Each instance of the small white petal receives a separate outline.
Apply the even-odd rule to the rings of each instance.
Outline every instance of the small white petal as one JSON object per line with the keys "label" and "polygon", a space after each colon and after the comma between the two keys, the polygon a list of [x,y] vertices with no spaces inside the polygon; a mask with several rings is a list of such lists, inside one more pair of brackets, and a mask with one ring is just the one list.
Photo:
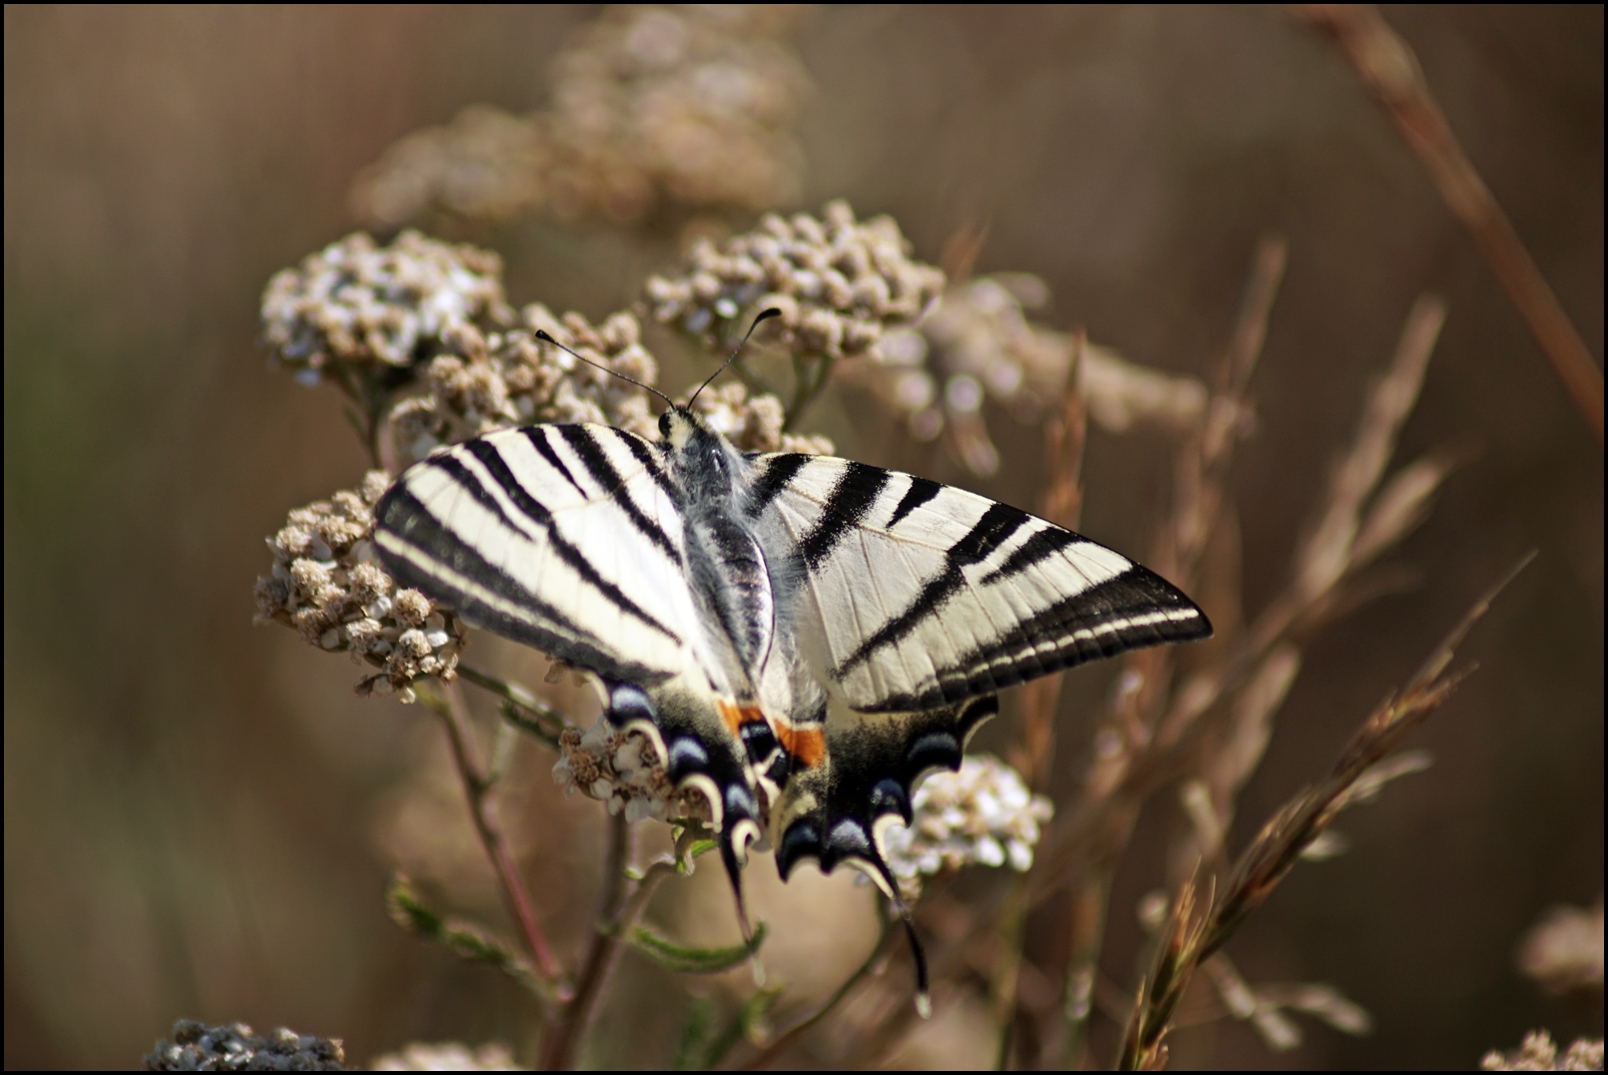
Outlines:
{"label": "small white petal", "polygon": [[1025,872],[1031,868],[1033,861],[1033,851],[1021,841],[1013,839],[1006,842],[1006,849],[1010,864],[1016,872]]}
{"label": "small white petal", "polygon": [[973,855],[978,862],[991,867],[997,867],[1003,865],[1006,860],[1005,851],[996,839],[986,836],[978,840]]}

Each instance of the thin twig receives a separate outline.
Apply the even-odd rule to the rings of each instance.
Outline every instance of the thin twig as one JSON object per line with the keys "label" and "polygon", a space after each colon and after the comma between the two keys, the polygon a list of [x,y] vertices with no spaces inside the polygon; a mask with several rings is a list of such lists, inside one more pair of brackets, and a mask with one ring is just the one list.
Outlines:
{"label": "thin twig", "polygon": [[[1176,692],[1144,750],[1121,750],[1104,775],[1112,784],[1104,795],[1088,795],[1061,816],[1034,869],[1033,901],[1049,896],[1073,864],[1087,860],[1096,845],[1110,843],[1105,827],[1119,824],[1157,785],[1185,774],[1202,738],[1229,701],[1252,682],[1275,648],[1329,620],[1338,608],[1349,607],[1346,596],[1358,569],[1409,532],[1423,513],[1402,508],[1389,493],[1392,485],[1376,495],[1398,433],[1409,414],[1445,313],[1439,299],[1421,297],[1409,316],[1391,366],[1374,389],[1351,446],[1335,468],[1319,520],[1297,554],[1290,583],[1238,637],[1222,667],[1196,676]],[[1420,509],[1448,471],[1439,465],[1414,496]]]}
{"label": "thin twig", "polygon": [[[1089,1013],[1087,998],[1099,956],[1099,938],[1081,935],[1080,929],[1104,927],[1110,876],[1132,835],[1144,796],[1131,793],[1133,768],[1150,753],[1155,730],[1164,713],[1175,658],[1169,647],[1137,651],[1127,656],[1124,675],[1136,688],[1122,691],[1097,740],[1118,746],[1097,760],[1081,799],[1062,817],[1021,890],[1025,909],[1052,893],[1061,891],[1072,866],[1080,861],[1086,868],[1067,891],[1072,941],[1062,987],[1068,1000],[1067,1055],[1081,1048]],[[1247,394],[1287,262],[1287,246],[1281,238],[1269,237],[1259,243],[1232,335],[1212,373],[1210,397],[1199,430],[1180,448],[1175,467],[1176,485],[1174,509],[1161,528],[1152,566],[1176,585],[1191,589],[1199,562],[1222,511],[1229,468],[1248,407]]]}
{"label": "thin twig", "polygon": [[838,988],[832,995],[816,1009],[770,1041],[761,1051],[743,1063],[738,1070],[760,1070],[766,1067],[799,1039],[803,1034],[833,1011],[874,968],[883,957],[892,940],[900,937],[903,933],[892,922],[885,919],[882,933],[866,959]]}
{"label": "thin twig", "polygon": [[558,985],[559,972],[549,944],[535,917],[532,906],[501,830],[485,769],[480,759],[461,693],[455,684],[441,682],[437,690],[422,690],[418,695],[442,718],[452,749],[454,762],[464,786],[475,828],[495,872],[506,906],[535,962],[537,973],[550,985]]}
{"label": "thin twig", "polygon": [[1480,250],[1601,445],[1604,440],[1604,377],[1569,317],[1494,196],[1462,148],[1431,91],[1411,46],[1391,28],[1374,5],[1312,5],[1297,8],[1311,25],[1334,40],[1370,92],[1380,101],[1430,176],[1447,205],[1470,232]]}
{"label": "thin twig", "polygon": [[556,745],[557,736],[568,724],[564,714],[521,685],[490,674],[460,661],[456,670],[462,678],[493,693],[529,715],[512,718],[512,722],[521,729],[552,745]]}
{"label": "thin twig", "polygon": [[1091,865],[1088,877],[1072,892],[1068,908],[1070,947],[1064,991],[1065,1036],[1060,1052],[1062,1069],[1078,1070],[1083,1067],[1087,1052],[1089,1021],[1093,1013],[1093,1000],[1105,934],[1112,869],[1105,862]]}
{"label": "thin twig", "polygon": [[561,1019],[544,1045],[541,1067],[545,1070],[564,1070],[572,1067],[594,1016],[606,982],[618,956],[622,931],[618,917],[625,903],[626,868],[629,864],[632,830],[622,813],[610,817],[608,843],[603,866],[603,884],[597,928],[576,984],[575,992]]}
{"label": "thin twig", "polygon": [[783,432],[790,432],[797,428],[803,416],[826,388],[835,363],[830,357],[821,356],[816,359],[812,369],[802,361],[795,359],[795,386],[792,404],[787,408],[785,420],[782,428]]}

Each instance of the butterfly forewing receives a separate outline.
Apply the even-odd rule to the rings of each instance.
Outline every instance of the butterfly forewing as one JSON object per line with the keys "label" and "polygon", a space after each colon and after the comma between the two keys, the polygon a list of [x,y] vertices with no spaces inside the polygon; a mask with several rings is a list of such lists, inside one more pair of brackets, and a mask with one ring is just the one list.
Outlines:
{"label": "butterfly forewing", "polygon": [[644,440],[604,426],[540,426],[499,432],[451,448],[410,469],[379,503],[375,543],[398,579],[496,632],[537,647],[612,679],[650,685],[685,670],[702,623],[682,573],[680,516]]}
{"label": "butterfly forewing", "polygon": [[1204,615],[1176,589],[1114,551],[1014,508],[963,490],[838,459],[771,456],[757,459],[760,486],[771,468],[785,469],[787,478],[769,499],[761,529],[776,544],[796,550],[800,643],[850,708],[864,712],[925,710],[956,703],[1056,670],[1139,646],[1204,637],[1211,632]]}

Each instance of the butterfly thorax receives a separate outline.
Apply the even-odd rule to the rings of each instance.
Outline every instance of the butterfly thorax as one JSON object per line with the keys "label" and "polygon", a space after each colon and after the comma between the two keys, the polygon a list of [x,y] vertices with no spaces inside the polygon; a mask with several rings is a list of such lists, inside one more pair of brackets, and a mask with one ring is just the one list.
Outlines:
{"label": "butterfly thorax", "polygon": [[667,410],[660,422],[666,459],[683,517],[685,569],[697,600],[720,626],[730,652],[717,655],[740,702],[757,700],[763,684],[765,667],[775,641],[776,612],[770,567],[751,520],[740,506],[745,498],[749,464],[729,443],[685,410]]}

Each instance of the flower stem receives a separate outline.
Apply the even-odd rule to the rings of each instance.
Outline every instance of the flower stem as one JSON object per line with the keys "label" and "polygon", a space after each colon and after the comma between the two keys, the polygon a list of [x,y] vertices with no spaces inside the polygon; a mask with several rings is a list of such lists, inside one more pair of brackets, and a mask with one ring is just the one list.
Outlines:
{"label": "flower stem", "polygon": [[486,770],[480,758],[461,692],[454,684],[441,684],[438,690],[420,691],[420,697],[442,718],[452,749],[454,761],[465,789],[476,830],[495,872],[506,904],[535,963],[538,975],[549,985],[557,985],[559,972],[549,944],[535,917],[531,903],[501,830]]}
{"label": "flower stem", "polygon": [[611,817],[609,843],[605,863],[604,888],[596,931],[577,983],[575,993],[562,1020],[546,1043],[540,1066],[543,1070],[563,1070],[573,1066],[594,1017],[605,986],[622,949],[621,939],[642,912],[660,880],[674,871],[673,865],[660,861],[650,867],[627,897],[625,891],[626,871],[631,857],[632,829],[622,814]]}

